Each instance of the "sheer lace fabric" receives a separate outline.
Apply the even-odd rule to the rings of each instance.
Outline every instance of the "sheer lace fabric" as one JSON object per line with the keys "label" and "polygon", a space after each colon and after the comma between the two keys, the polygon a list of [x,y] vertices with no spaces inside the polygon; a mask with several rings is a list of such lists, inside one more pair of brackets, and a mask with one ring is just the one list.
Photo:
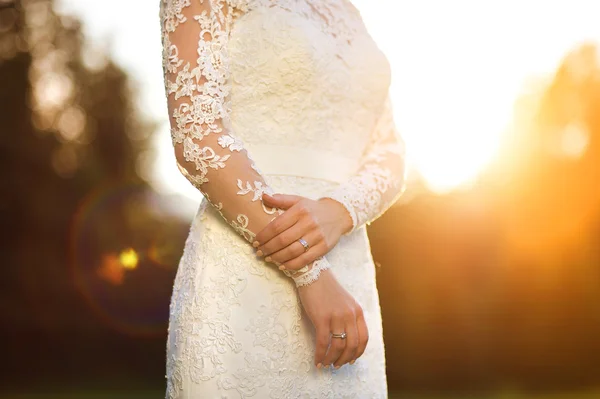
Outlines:
{"label": "sheer lace fabric", "polygon": [[[394,126],[388,93],[390,74],[388,62],[365,30],[359,12],[346,0],[161,0],[160,7],[165,83],[171,130],[179,170],[207,198],[194,221],[178,271],[173,291],[167,351],[168,398],[228,397],[385,397],[385,368],[378,299],[368,241],[363,227],[387,209],[402,192],[404,183],[404,148]],[[317,372],[312,365],[314,342],[311,327],[303,314],[289,279],[278,270],[254,258],[250,243],[256,234],[282,211],[264,206],[261,193],[275,191],[314,198],[331,197],[344,205],[353,219],[353,228],[331,252],[292,277],[297,285],[312,283],[328,267],[364,308],[371,338],[367,353],[353,366]]]}
{"label": "sheer lace fabric", "polygon": [[363,155],[359,170],[346,182],[342,184],[327,196],[338,201],[343,204],[352,217],[353,227],[347,234],[351,234],[357,227],[367,224],[376,219],[403,194],[405,187],[405,150],[404,143],[397,134],[393,119],[391,101],[389,97],[385,101],[383,111],[373,131],[371,140]]}
{"label": "sheer lace fabric", "polygon": [[[207,200],[215,207],[237,232],[251,243],[256,235],[279,211],[266,207],[261,201],[263,193],[273,193],[245,149],[242,142],[232,132],[229,116],[231,112],[228,98],[231,90],[229,64],[228,41],[233,18],[248,7],[241,2],[228,2],[216,0],[170,0],[163,15],[163,65],[165,76],[165,90],[167,95],[171,120],[171,134],[177,157],[178,166],[183,175],[202,192]],[[307,266],[298,272],[285,272],[288,276],[293,277],[299,285],[305,285],[315,280],[321,271],[330,268],[326,258],[316,260],[318,267]]]}

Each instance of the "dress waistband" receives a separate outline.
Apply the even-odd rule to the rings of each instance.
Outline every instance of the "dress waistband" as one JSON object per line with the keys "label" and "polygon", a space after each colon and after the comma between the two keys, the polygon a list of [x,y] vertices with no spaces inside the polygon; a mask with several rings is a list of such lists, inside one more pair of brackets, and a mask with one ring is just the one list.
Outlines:
{"label": "dress waistband", "polygon": [[308,148],[265,144],[247,145],[250,154],[260,171],[266,175],[281,175],[312,178],[339,183],[346,181],[354,171],[356,164],[355,160],[333,152],[312,149]]}

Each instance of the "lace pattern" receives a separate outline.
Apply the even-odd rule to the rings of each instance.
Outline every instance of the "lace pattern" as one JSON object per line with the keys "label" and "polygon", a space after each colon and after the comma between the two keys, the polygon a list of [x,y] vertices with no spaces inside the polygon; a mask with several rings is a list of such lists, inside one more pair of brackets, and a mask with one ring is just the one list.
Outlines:
{"label": "lace pattern", "polygon": [[[279,210],[266,207],[262,202],[262,193],[273,193],[245,149],[242,141],[233,135],[230,118],[229,96],[231,91],[231,74],[229,68],[228,40],[233,20],[248,9],[249,3],[241,1],[209,0],[161,0],[161,11],[163,50],[163,71],[165,75],[165,92],[167,96],[171,120],[171,135],[177,158],[179,170],[219,211],[234,229],[249,242],[253,241],[256,233],[269,223]],[[314,281],[319,273],[311,273],[312,278],[304,281]],[[293,273],[294,280],[298,279],[303,273]],[[303,270],[305,274],[312,269],[310,265]],[[192,36],[198,40],[189,40]]]}
{"label": "lace pattern", "polygon": [[[354,365],[335,369],[316,369],[312,363],[314,354],[314,330],[304,315],[292,282],[276,269],[263,267],[241,237],[230,233],[230,228],[208,203],[204,203],[194,221],[178,271],[171,303],[167,363],[167,399],[224,398],[362,399],[367,398],[383,399],[387,397],[380,314],[373,267],[364,230],[343,238],[330,254],[333,271],[340,282],[362,306],[369,329],[369,344],[365,353]],[[319,182],[300,178],[271,178],[274,187],[287,190],[302,188],[304,195],[311,196],[327,188]]]}
{"label": "lace pattern", "polygon": [[331,266],[327,260],[323,256],[314,262],[310,268],[306,267],[296,272],[285,271],[283,272],[294,280],[297,287],[305,286],[310,284],[316,281],[319,277],[322,271],[329,269]]}
{"label": "lace pattern", "polygon": [[[374,266],[363,224],[377,217],[402,192],[402,142],[394,134],[385,99],[389,85],[389,64],[365,31],[360,16],[348,0],[160,0],[165,87],[172,137],[179,170],[205,197],[189,235],[173,287],[167,347],[167,395],[168,399],[199,398],[386,398],[385,361]],[[343,203],[354,218],[353,232],[343,237],[333,251],[296,274],[280,271],[256,258],[249,241],[282,210],[267,208],[260,199],[263,192],[294,194],[316,199],[329,195]],[[303,313],[294,285],[310,284],[327,268],[363,308],[370,338],[366,352],[353,366],[318,370],[314,366],[314,329]],[[349,179],[322,180],[305,176],[264,175],[259,169],[264,159],[250,157],[253,145],[270,142],[283,146],[340,153],[354,162],[333,169],[331,173],[348,176],[361,161],[356,173]],[[293,159],[298,164],[312,160]]]}
{"label": "lace pattern", "polygon": [[346,183],[342,184],[326,196],[340,202],[346,209],[352,218],[353,228],[345,234],[351,234],[359,227],[369,223],[376,219],[390,207],[404,193],[406,186],[405,155],[404,142],[397,132],[393,121],[391,100],[388,95],[380,117],[372,133],[371,141],[364,154],[359,169]]}

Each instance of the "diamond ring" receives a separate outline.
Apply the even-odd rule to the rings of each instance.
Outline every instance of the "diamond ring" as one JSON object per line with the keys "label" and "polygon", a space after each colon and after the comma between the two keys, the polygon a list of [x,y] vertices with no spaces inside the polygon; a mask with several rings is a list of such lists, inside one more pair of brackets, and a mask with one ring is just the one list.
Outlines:
{"label": "diamond ring", "polygon": [[346,332],[341,332],[343,333],[332,333],[331,336],[332,338],[336,338],[345,339],[347,335]]}
{"label": "diamond ring", "polygon": [[309,249],[309,244],[302,238],[301,238],[298,240],[300,243],[304,248],[304,252],[307,252]]}

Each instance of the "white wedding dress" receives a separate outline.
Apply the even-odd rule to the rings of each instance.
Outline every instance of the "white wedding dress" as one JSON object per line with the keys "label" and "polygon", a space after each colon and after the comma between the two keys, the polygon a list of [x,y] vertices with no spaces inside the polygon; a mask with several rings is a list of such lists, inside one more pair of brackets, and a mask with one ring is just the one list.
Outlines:
{"label": "white wedding dress", "polygon": [[[167,351],[167,398],[387,398],[384,348],[375,270],[365,226],[393,204],[404,189],[404,145],[394,126],[389,96],[390,70],[388,62],[365,29],[360,14],[348,0],[160,0],[165,87],[173,141],[180,171],[206,196],[194,220],[177,273],[172,296]],[[352,217],[353,227],[328,254],[294,276],[256,257],[250,243],[256,234],[281,212],[262,205],[262,192],[302,195],[314,199],[328,196],[343,204]],[[369,331],[367,351],[354,364],[335,369],[314,367],[314,328],[302,309],[296,293],[296,284],[310,283],[327,267],[363,308]]]}

